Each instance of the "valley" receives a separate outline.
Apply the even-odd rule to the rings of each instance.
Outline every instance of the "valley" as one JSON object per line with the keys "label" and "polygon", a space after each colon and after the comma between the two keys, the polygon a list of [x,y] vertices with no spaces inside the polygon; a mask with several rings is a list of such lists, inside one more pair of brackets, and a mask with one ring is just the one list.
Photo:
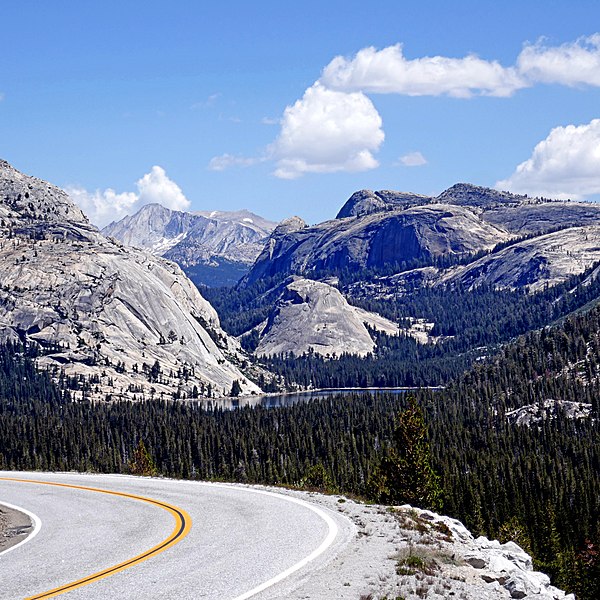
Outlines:
{"label": "valley", "polygon": [[[460,183],[435,198],[391,192],[357,192],[346,202],[336,219],[309,227],[296,216],[272,227],[247,213],[192,215],[151,205],[100,233],[59,188],[19,172],[3,161],[0,168],[2,280],[0,307],[0,468],[5,470],[90,471],[283,486],[349,495],[384,504],[393,503],[377,471],[393,455],[399,417],[415,403],[420,409],[439,498],[446,513],[463,521],[473,533],[519,543],[555,584],[587,600],[597,595],[600,498],[599,458],[600,336],[597,224],[600,210],[592,204],[532,199]],[[217,287],[189,280],[184,271],[217,258],[247,265],[237,284]],[[324,388],[382,388],[377,392],[314,392]],[[286,390],[303,394],[268,402]],[[412,388],[396,394],[384,388]]]}

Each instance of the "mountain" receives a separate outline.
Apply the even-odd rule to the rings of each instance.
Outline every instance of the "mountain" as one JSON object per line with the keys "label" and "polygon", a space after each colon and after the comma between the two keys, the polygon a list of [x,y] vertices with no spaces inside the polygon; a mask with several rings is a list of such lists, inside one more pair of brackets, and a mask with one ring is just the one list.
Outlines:
{"label": "mountain", "polygon": [[118,397],[135,398],[158,396],[168,398],[196,395],[224,396],[237,380],[245,393],[259,393],[259,388],[242,374],[238,367],[244,359],[236,342],[221,330],[216,312],[176,264],[106,238],[96,229],[63,191],[48,183],[20,173],[5,161],[0,161],[0,336],[3,340],[26,341],[43,349],[39,364],[74,390],[75,395],[101,399]]}
{"label": "mountain", "polygon": [[282,274],[317,275],[321,272],[376,268],[388,266],[401,268],[402,264],[411,264],[420,261],[430,261],[443,256],[461,257],[483,250],[490,250],[499,242],[510,239],[508,232],[483,221],[474,210],[458,206],[429,204],[405,209],[399,209],[328,221],[311,227],[299,227],[295,229],[277,227],[254,265],[244,280],[246,284],[251,284],[264,277],[271,277]]}
{"label": "mountain", "polygon": [[[372,192],[364,190],[351,195],[335,219],[309,227],[299,216],[285,220],[276,227],[249,273],[234,290],[208,294],[228,332],[238,337],[245,349],[255,352],[290,385],[331,384],[350,386],[378,384],[382,386],[441,385],[515,336],[549,324],[600,299],[600,205],[589,202],[574,202],[532,198],[461,183],[434,197],[393,191]],[[386,319],[399,329],[401,336],[366,328],[357,308]],[[339,361],[322,361],[335,353]]]}
{"label": "mountain", "polygon": [[266,240],[276,224],[245,210],[234,212],[215,211],[185,212],[171,210],[158,204],[150,204],[142,207],[137,213],[110,224],[102,230],[103,234],[117,239],[127,245],[148,250],[158,256],[162,256],[179,264],[195,283],[214,286],[235,284],[246,272],[262,250]]}
{"label": "mountain", "polygon": [[[595,245],[596,227],[600,225],[600,205],[588,202],[556,201],[517,195],[462,183],[453,186],[436,197],[389,191],[373,192],[366,190],[353,194],[333,220],[309,227],[299,221],[276,228],[242,284],[248,286],[262,279],[296,274],[318,279],[324,275],[350,273],[355,279],[364,280],[378,274],[400,273],[427,266],[434,266],[442,270],[438,278],[443,281],[456,275],[444,270],[454,265],[471,263],[482,255],[491,253],[481,264],[477,274],[464,275],[468,279],[503,286],[541,285],[562,281],[571,273],[580,273],[600,258],[600,245]],[[531,258],[517,267],[506,267],[506,278],[500,275],[501,268],[490,263],[503,261],[519,251]],[[492,252],[510,244],[520,244],[496,257]]]}
{"label": "mountain", "polygon": [[597,225],[589,225],[582,227],[571,227],[514,242],[465,265],[458,265],[445,269],[426,267],[408,270],[391,276],[376,277],[368,281],[359,281],[349,286],[346,291],[354,297],[387,298],[403,294],[420,287],[443,287],[459,285],[471,289],[483,285],[493,286],[499,289],[525,289],[531,293],[566,281],[570,276],[582,274],[600,261],[600,219]]}
{"label": "mountain", "polygon": [[587,225],[583,227],[569,227],[552,233],[540,235],[515,244],[481,258],[467,265],[454,267],[441,275],[438,284],[460,281],[461,285],[474,286],[483,283],[500,287],[521,288],[526,287],[530,292],[565,281],[570,276],[582,273],[600,260],[600,218],[595,225]]}

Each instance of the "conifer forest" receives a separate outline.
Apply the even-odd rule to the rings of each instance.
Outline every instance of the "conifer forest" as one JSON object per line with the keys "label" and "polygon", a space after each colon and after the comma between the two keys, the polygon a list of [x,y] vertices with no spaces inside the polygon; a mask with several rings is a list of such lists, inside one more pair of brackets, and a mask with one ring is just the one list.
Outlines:
{"label": "conifer forest", "polygon": [[[32,349],[17,345],[3,345],[0,357],[0,469],[24,469],[154,473],[174,477],[306,487],[353,495],[370,501],[397,502],[421,500],[422,506],[431,506],[463,521],[475,533],[515,541],[532,553],[537,567],[552,575],[553,583],[588,600],[600,595],[600,307],[585,312],[573,314],[554,326],[523,335],[451,380],[443,390],[422,389],[405,394],[345,394],[279,408],[216,409],[194,402],[160,401],[96,403],[71,402],[68,391],[58,389],[47,374],[35,370]],[[411,449],[412,466],[424,475],[419,481],[391,494],[389,483],[406,464],[406,448]],[[514,410],[534,406],[539,417],[523,423],[509,417]],[[569,402],[590,408],[586,416],[573,417],[566,411]]]}

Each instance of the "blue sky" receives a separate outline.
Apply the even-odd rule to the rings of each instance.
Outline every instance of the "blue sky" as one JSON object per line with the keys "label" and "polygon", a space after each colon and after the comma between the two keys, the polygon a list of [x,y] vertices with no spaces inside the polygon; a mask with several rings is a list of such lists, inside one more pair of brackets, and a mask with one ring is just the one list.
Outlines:
{"label": "blue sky", "polygon": [[152,201],[193,210],[248,208],[275,221],[297,213],[311,223],[332,218],[348,196],[357,189],[395,189],[435,195],[459,180],[534,194],[598,199],[600,190],[600,88],[600,3],[593,1],[547,1],[377,2],[258,2],[51,1],[24,0],[3,6],[3,56],[0,68],[0,155],[19,169],[66,188],[99,225]]}

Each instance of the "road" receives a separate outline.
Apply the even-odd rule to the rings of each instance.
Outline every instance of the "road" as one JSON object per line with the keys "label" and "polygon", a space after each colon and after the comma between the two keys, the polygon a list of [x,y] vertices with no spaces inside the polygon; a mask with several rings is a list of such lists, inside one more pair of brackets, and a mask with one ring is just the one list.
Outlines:
{"label": "road", "polygon": [[[63,597],[71,599],[141,598],[156,599],[214,598],[234,600],[280,598],[324,565],[348,544],[354,533],[352,524],[339,514],[290,496],[248,487],[162,479],[137,478],[129,476],[0,472],[0,501],[25,508],[39,518],[42,526],[32,540],[0,556],[0,599],[54,597],[49,591],[72,584]],[[30,481],[14,481],[5,478],[26,479]],[[85,581],[93,575],[91,584]]]}

